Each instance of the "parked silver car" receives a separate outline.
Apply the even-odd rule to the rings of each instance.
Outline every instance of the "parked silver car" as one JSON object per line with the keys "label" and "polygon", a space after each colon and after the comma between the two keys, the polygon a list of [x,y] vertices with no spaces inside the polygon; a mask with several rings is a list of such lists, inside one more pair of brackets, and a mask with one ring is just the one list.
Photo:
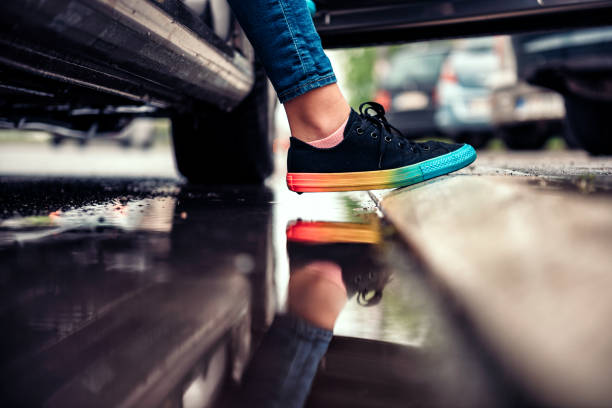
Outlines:
{"label": "parked silver car", "polygon": [[477,147],[483,147],[491,137],[494,129],[492,121],[491,98],[492,90],[507,73],[503,70],[502,61],[505,51],[503,45],[503,37],[484,37],[461,41],[456,43],[443,65],[437,87],[438,108],[435,117],[436,124],[443,133],[452,138],[462,142],[467,142]]}
{"label": "parked silver car", "polygon": [[412,138],[425,137],[437,134],[438,130],[434,120],[436,109],[436,88],[442,65],[450,49],[448,42],[431,42],[421,44],[417,47],[407,47],[398,52],[390,58],[388,72],[383,77],[379,88],[376,94],[376,101],[382,104],[388,113],[389,121],[395,125],[403,134]]}

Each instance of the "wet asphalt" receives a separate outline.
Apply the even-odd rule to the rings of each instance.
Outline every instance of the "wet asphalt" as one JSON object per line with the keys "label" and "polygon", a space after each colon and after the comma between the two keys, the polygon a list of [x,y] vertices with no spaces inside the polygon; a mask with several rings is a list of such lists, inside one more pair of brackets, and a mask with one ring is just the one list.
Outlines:
{"label": "wet asphalt", "polygon": [[[35,146],[38,161],[25,171],[24,163],[0,165],[0,304],[0,370],[2,405],[41,406],[206,406],[206,401],[215,399],[218,406],[235,406],[241,378],[275,316],[287,312],[287,286],[292,273],[311,262],[324,261],[340,265],[349,300],[337,320],[333,339],[315,377],[306,406],[497,406],[538,405],[531,395],[509,378],[476,335],[461,309],[429,275],[420,258],[402,240],[382,216],[367,192],[314,194],[298,196],[285,189],[282,174],[275,175],[266,186],[191,186],[178,178],[171,165],[149,171],[146,167],[132,168],[133,157],[155,156],[155,163],[171,160],[169,151],[127,152],[111,147],[81,150],[66,147],[59,152]],[[594,164],[582,155],[567,160],[568,175],[553,165],[537,171],[543,182],[576,192],[608,194],[611,186],[608,161]],[[520,174],[520,160],[484,156],[488,167],[464,170],[464,175]],[[97,170],[78,168],[69,176],[66,159],[88,155]],[[210,368],[219,354],[225,361],[216,372]],[[569,164],[570,160],[582,160],[589,165]],[[27,149],[19,145],[18,152],[27,156]]]}

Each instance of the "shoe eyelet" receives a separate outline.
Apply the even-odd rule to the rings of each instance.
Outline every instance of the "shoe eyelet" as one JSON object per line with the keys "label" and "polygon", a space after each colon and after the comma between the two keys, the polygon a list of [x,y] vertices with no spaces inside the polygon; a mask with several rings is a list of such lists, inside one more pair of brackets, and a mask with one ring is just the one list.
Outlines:
{"label": "shoe eyelet", "polygon": [[356,130],[357,134],[361,135],[362,134],[364,133],[363,129],[361,127],[357,127]]}
{"label": "shoe eyelet", "polygon": [[423,145],[422,149],[426,151],[430,150],[430,147],[427,145]]}
{"label": "shoe eyelet", "polygon": [[392,138],[388,136],[385,136],[385,141],[387,142],[391,142]]}
{"label": "shoe eyelet", "polygon": [[372,132],[371,135],[372,138],[377,139],[378,137],[378,135],[374,132]]}

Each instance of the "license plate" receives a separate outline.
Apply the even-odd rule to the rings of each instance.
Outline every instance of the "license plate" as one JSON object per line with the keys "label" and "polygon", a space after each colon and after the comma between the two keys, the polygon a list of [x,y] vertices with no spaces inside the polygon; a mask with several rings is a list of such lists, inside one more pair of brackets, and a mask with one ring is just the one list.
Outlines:
{"label": "license plate", "polygon": [[553,93],[549,93],[545,94],[535,94],[516,98],[515,108],[515,112],[517,119],[522,120],[555,119],[563,118],[565,114],[565,110],[563,100],[561,96]]}
{"label": "license plate", "polygon": [[393,109],[396,111],[404,111],[419,110],[427,108],[429,104],[429,98],[426,93],[415,91],[411,91],[409,92],[404,92],[399,94],[393,98]]}

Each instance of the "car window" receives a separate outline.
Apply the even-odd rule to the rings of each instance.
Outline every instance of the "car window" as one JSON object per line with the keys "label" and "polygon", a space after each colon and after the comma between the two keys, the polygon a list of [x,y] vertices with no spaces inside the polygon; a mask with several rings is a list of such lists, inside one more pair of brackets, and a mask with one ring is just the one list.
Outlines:
{"label": "car window", "polygon": [[495,44],[494,37],[483,37],[481,38],[477,38],[467,39],[459,42],[457,49],[464,51],[475,53],[488,53],[493,51]]}
{"label": "car window", "polygon": [[396,56],[391,60],[389,74],[383,81],[385,87],[391,89],[401,88],[410,82],[424,83],[435,82],[439,75],[441,65],[446,56],[446,53],[423,54],[421,53],[403,53]]}
{"label": "car window", "polygon": [[558,50],[569,47],[583,46],[593,44],[612,41],[612,27],[606,27],[604,28],[596,28],[584,30],[576,30],[568,32],[556,33],[549,35],[544,35],[536,37],[530,41],[528,41],[523,44],[525,52],[530,53]]}

